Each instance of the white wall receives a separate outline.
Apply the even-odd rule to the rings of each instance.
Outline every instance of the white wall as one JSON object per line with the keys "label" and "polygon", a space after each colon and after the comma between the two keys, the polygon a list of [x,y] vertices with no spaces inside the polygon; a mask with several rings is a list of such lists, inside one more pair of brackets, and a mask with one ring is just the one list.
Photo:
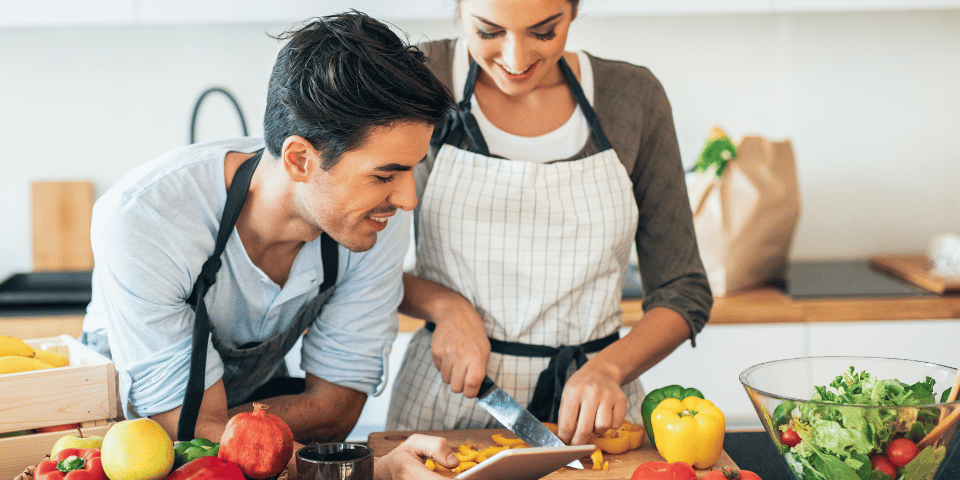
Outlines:
{"label": "white wall", "polygon": [[[876,252],[922,252],[934,234],[960,231],[960,44],[960,11],[913,12],[829,13],[595,18],[586,13],[574,23],[569,46],[647,66],[661,79],[672,102],[684,163],[692,164],[711,125],[720,124],[734,139],[749,133],[792,139],[797,157],[803,208],[792,254],[794,258],[860,258]],[[279,33],[286,25],[130,26],[0,29],[0,139],[4,147],[0,190],[0,277],[31,269],[30,181],[91,178],[99,195],[135,165],[188,141],[190,116],[197,97],[209,86],[224,86],[239,99],[252,135],[259,135],[267,77],[279,44],[265,35]],[[223,97],[212,97],[204,104],[198,129],[198,141],[239,135],[241,129],[230,104]],[[453,21],[396,21],[397,25],[420,38],[440,38],[458,33]]]}

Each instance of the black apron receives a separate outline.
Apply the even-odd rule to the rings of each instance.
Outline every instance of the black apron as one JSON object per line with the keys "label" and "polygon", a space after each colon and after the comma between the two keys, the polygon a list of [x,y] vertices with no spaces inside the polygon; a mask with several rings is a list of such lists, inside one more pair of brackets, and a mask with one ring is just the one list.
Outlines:
{"label": "black apron", "polygon": [[[208,314],[204,299],[206,293],[216,280],[216,275],[222,264],[221,258],[243,206],[255,170],[262,156],[262,150],[245,161],[237,170],[229,188],[218,232],[214,251],[203,265],[187,302],[194,308],[196,315],[193,333],[190,372],[178,424],[177,439],[183,441],[194,440],[195,427],[204,391],[207,348],[207,341],[211,334]],[[291,328],[266,341],[243,345],[237,348],[231,348],[222,344],[213,331],[212,343],[225,362],[225,377],[228,369],[227,362],[232,362],[230,368],[241,369],[251,375],[269,375],[277,370],[277,358],[285,355],[318,314],[323,304],[332,292],[330,288],[336,282],[338,267],[338,244],[324,232],[321,236],[321,253],[325,279],[320,286],[317,297],[302,308]]]}

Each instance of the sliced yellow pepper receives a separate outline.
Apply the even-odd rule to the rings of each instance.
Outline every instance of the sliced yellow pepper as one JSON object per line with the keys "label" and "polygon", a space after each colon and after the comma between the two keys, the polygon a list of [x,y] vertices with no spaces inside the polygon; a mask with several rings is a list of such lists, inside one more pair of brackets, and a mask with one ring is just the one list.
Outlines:
{"label": "sliced yellow pepper", "polygon": [[631,440],[630,434],[626,431],[609,429],[603,436],[598,437],[594,440],[594,444],[605,453],[614,454],[621,454],[630,450]]}
{"label": "sliced yellow pepper", "polygon": [[657,405],[651,415],[651,424],[656,440],[656,448],[668,463],[683,461],[699,469],[706,469],[715,464],[722,452],[725,427],[725,416],[711,401],[691,396],[683,399],[667,398]]}
{"label": "sliced yellow pepper", "polygon": [[475,462],[470,461],[466,462],[461,462],[459,466],[453,469],[452,472],[458,474],[471,468],[477,465],[477,463]]}
{"label": "sliced yellow pepper", "polygon": [[526,445],[526,442],[519,438],[515,439],[509,439],[505,437],[502,434],[498,433],[491,436],[493,440],[497,445],[508,447],[512,447]]}
{"label": "sliced yellow pepper", "polygon": [[593,463],[592,468],[594,470],[601,470],[602,468],[603,458],[602,453],[599,446],[590,456]]}

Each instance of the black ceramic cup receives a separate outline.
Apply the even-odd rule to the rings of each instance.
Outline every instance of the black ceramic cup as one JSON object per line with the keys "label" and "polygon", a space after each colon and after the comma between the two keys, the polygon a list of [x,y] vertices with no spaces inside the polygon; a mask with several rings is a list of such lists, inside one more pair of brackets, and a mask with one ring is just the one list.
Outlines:
{"label": "black ceramic cup", "polygon": [[325,443],[321,444],[312,444],[299,449],[296,454],[296,460],[298,480],[372,480],[374,476],[374,459],[373,450],[366,445],[355,443]]}

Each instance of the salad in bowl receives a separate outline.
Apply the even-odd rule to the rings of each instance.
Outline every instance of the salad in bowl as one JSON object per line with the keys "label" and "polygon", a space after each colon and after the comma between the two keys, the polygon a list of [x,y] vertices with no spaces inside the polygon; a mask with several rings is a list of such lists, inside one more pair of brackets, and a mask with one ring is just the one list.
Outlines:
{"label": "salad in bowl", "polygon": [[957,420],[960,415],[960,401],[947,401],[957,375],[957,369],[920,361],[869,357],[807,357],[763,363],[744,370],[740,378],[766,430],[798,480],[932,480],[956,438]]}

